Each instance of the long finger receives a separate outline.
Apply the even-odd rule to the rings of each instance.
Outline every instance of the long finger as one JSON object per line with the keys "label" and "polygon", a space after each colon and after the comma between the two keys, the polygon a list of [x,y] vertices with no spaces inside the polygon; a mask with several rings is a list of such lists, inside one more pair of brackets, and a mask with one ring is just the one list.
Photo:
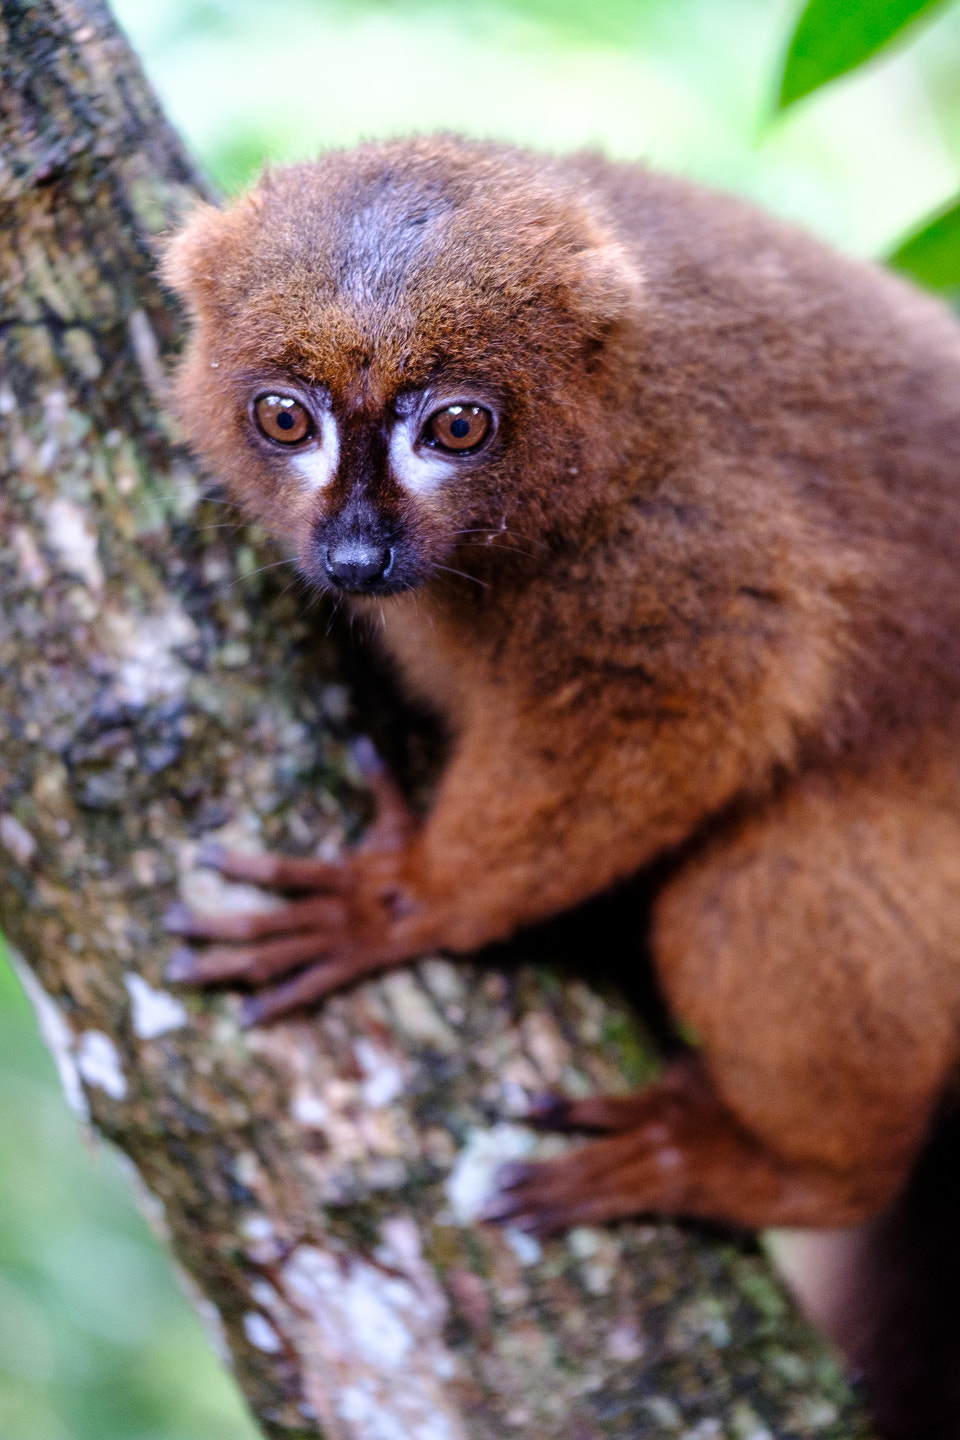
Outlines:
{"label": "long finger", "polygon": [[309,929],[343,929],[347,919],[346,906],[333,898],[317,897],[261,911],[224,913],[211,915],[199,914],[180,902],[171,907],[164,918],[167,931],[195,938],[244,941]]}
{"label": "long finger", "polygon": [[319,959],[331,946],[330,938],[322,932],[311,932],[286,939],[248,946],[214,946],[199,952],[185,946],[175,951],[169,962],[166,973],[167,980],[203,985],[235,980],[257,983],[286,972],[308,961]]}
{"label": "long finger", "polygon": [[353,883],[353,877],[347,865],[304,858],[287,857],[270,854],[251,855],[228,851],[216,843],[206,842],[199,847],[196,858],[198,863],[216,869],[227,878],[279,889],[325,891],[335,894],[349,889]]}
{"label": "long finger", "polygon": [[531,1100],[526,1118],[527,1122],[545,1130],[589,1130],[611,1133],[634,1129],[648,1118],[652,1109],[649,1094],[643,1092],[633,1095],[616,1097],[603,1095],[577,1100],[551,1093],[536,1096]]}
{"label": "long finger", "polygon": [[343,954],[311,967],[288,981],[258,993],[245,1000],[241,1011],[243,1024],[248,1027],[314,1003],[331,993],[395,962],[387,959],[359,958],[355,955]]}

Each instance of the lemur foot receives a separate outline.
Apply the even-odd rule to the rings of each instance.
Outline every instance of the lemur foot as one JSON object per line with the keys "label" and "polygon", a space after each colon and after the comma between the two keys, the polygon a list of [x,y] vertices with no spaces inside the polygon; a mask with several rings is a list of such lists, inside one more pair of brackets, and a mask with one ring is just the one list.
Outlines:
{"label": "lemur foot", "polygon": [[483,1208],[482,1218],[543,1235],[577,1225],[592,1225],[644,1214],[670,1214],[752,1228],[780,1225],[828,1227],[854,1223],[882,1203],[890,1178],[838,1175],[818,1167],[800,1165],[773,1154],[743,1128],[714,1092],[703,1065],[695,1058],[672,1064],[659,1082],[632,1096],[581,1101],[535,1101],[532,1117],[538,1125],[561,1129],[584,1128],[613,1132],[555,1161],[509,1163],[497,1172],[497,1190]]}

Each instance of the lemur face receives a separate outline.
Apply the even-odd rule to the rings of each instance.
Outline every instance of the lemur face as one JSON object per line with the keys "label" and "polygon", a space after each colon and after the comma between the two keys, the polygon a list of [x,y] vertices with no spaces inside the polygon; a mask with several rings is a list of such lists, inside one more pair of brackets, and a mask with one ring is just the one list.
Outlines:
{"label": "lemur face", "polygon": [[471,474],[489,460],[499,427],[499,404],[482,385],[432,386],[399,394],[385,408],[375,404],[338,405],[327,387],[275,381],[265,389],[254,383],[247,408],[251,442],[262,451],[263,462],[276,472],[285,466],[289,487],[298,489],[315,513],[308,535],[300,538],[299,563],[306,576],[324,588],[354,594],[388,595],[419,585],[436,566],[416,518],[432,494],[468,485]]}
{"label": "lemur face", "polygon": [[370,147],[271,174],[231,208],[200,210],[169,248],[165,274],[193,311],[193,340],[177,378],[177,399],[190,439],[244,508],[293,545],[301,571],[322,590],[385,597],[475,566],[452,557],[459,548],[518,533],[527,551],[541,543],[560,505],[568,528],[586,465],[610,470],[610,456],[597,453],[598,407],[611,386],[597,374],[596,353],[637,285],[616,244],[588,217],[577,196],[539,186],[533,163],[487,163],[485,147],[444,138]]}

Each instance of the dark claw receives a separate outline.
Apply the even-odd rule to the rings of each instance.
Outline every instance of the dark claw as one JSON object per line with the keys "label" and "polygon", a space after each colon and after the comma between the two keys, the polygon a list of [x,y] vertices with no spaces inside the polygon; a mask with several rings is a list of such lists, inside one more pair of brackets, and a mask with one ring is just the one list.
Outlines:
{"label": "dark claw", "polygon": [[512,1221],[512,1228],[537,1237],[544,1237],[557,1222],[551,1219],[552,1212],[545,1212],[541,1214],[533,1215],[528,1214]]}
{"label": "dark claw", "polygon": [[528,1180],[534,1172],[534,1167],[527,1163],[520,1161],[510,1161],[499,1166],[495,1172],[494,1181],[499,1192],[512,1189]]}
{"label": "dark claw", "polygon": [[551,1093],[545,1093],[531,1097],[525,1118],[527,1122],[535,1126],[546,1128],[561,1128],[568,1123],[570,1111],[570,1101],[564,1097]]}
{"label": "dark claw", "polygon": [[498,1192],[489,1198],[481,1210],[479,1218],[484,1222],[508,1225],[512,1228],[542,1238],[563,1227],[568,1223],[561,1212],[554,1207],[538,1206],[535,1202],[508,1193]]}
{"label": "dark claw", "polygon": [[530,1178],[537,1168],[521,1161],[512,1161],[499,1166],[493,1178],[495,1189],[485,1202],[480,1212],[480,1218],[485,1221],[507,1221],[524,1209],[526,1204],[523,1198],[512,1192]]}
{"label": "dark claw", "polygon": [[241,1002],[239,1017],[242,1028],[247,1029],[259,1023],[261,1017],[260,1010],[255,996],[248,996]]}
{"label": "dark claw", "polygon": [[189,982],[195,980],[199,974],[196,953],[188,947],[182,946],[175,950],[169,960],[165,972],[165,977],[168,981],[177,982]]}
{"label": "dark claw", "polygon": [[266,991],[262,996],[254,995],[245,997],[240,1008],[240,1024],[244,1029],[248,1029],[265,1021],[282,1012],[286,1007],[277,1004],[275,991],[281,987]]}
{"label": "dark claw", "polygon": [[198,847],[195,858],[197,864],[217,869],[221,867],[226,857],[227,852],[223,846],[216,842],[210,841],[204,841]]}
{"label": "dark claw", "polygon": [[555,1209],[542,1209],[533,1214],[529,1214],[514,1222],[514,1228],[542,1239],[558,1231],[569,1227],[571,1223],[563,1214]]}
{"label": "dark claw", "polygon": [[385,767],[369,737],[360,735],[354,740],[351,748],[354,761],[364,778],[379,777],[385,773]]}
{"label": "dark claw", "polygon": [[166,912],[163,922],[166,929],[172,933],[189,933],[192,913],[187,905],[182,902],[176,902]]}
{"label": "dark claw", "polygon": [[515,1197],[501,1192],[497,1192],[489,1197],[480,1210],[479,1217],[484,1222],[498,1223],[511,1221],[522,1209],[522,1201]]}

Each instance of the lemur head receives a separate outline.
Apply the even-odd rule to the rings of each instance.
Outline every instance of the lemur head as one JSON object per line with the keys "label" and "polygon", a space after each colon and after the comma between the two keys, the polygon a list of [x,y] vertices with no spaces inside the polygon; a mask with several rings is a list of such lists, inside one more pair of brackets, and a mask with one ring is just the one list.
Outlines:
{"label": "lemur head", "polygon": [[637,274],[575,182],[538,156],[443,136],[360,148],[268,173],[253,190],[224,210],[201,206],[167,248],[164,277],[186,302],[194,323],[192,339],[176,380],[177,404],[191,442],[246,510],[293,545],[303,574],[326,590],[384,596],[426,583],[458,546],[501,532],[548,540],[562,512],[564,533],[586,499],[585,474],[617,449],[616,416],[610,416],[611,370],[599,358],[639,294]]}

